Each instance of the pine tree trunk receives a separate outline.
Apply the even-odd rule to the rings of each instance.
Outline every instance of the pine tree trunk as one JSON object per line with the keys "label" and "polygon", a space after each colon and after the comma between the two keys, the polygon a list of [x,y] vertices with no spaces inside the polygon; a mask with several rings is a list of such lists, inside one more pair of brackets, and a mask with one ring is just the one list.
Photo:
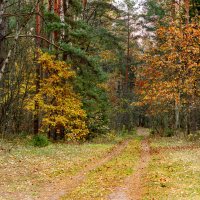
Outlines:
{"label": "pine tree trunk", "polygon": [[127,60],[126,67],[125,82],[125,86],[126,92],[128,92],[128,88],[129,76],[129,71],[130,65],[129,67],[130,63],[130,14],[128,10],[128,22],[127,26],[128,30],[127,39]]}
{"label": "pine tree trunk", "polygon": [[[35,103],[35,107],[34,120],[34,133],[36,136],[39,132],[39,103],[36,99]],[[40,65],[38,64],[36,64],[36,78],[35,82],[36,90],[36,94],[39,93],[40,85]],[[39,14],[36,14],[36,35],[38,35],[39,36],[41,32],[41,18]],[[40,47],[40,38],[37,37],[36,40],[36,49],[37,47],[36,54],[36,62],[37,62],[39,54],[38,56],[38,50]],[[39,2],[36,6],[36,13],[40,13],[40,7]]]}
{"label": "pine tree trunk", "polygon": [[[68,12],[69,4],[68,0],[63,0],[63,12],[64,16],[67,16]],[[68,39],[68,34],[67,30],[65,30],[64,35],[62,39],[65,41],[69,40]],[[63,52],[63,59],[65,62],[68,58],[68,54],[65,52]]]}
{"label": "pine tree trunk", "polygon": [[5,64],[4,64],[6,57],[4,43],[4,41],[6,33],[6,26],[5,17],[4,19],[3,15],[5,11],[5,2],[4,0],[0,0],[0,79],[1,79],[5,69]]}
{"label": "pine tree trunk", "polygon": [[[66,23],[65,22],[64,6],[64,2],[63,1],[65,0],[60,0],[60,19],[62,24]],[[61,30],[61,40],[63,40],[65,36],[65,30],[63,30],[65,29]]]}
{"label": "pine tree trunk", "polygon": [[180,127],[180,94],[178,94],[178,96],[176,100],[175,101],[175,128],[177,131]]}
{"label": "pine tree trunk", "polygon": [[86,10],[87,0],[82,0],[83,10],[83,19],[85,19]]}
{"label": "pine tree trunk", "polygon": [[190,133],[190,109],[188,108],[186,115],[186,134],[189,135]]}
{"label": "pine tree trunk", "polygon": [[185,0],[185,9],[186,21],[186,25],[190,24],[189,23],[190,16],[189,12],[190,8],[190,0]]}
{"label": "pine tree trunk", "polygon": [[174,23],[176,16],[176,0],[172,0],[171,5],[171,15],[173,16],[171,16]]}
{"label": "pine tree trunk", "polygon": [[[54,13],[58,15],[60,18],[60,10],[61,4],[61,0],[54,0]],[[58,31],[54,31],[54,43],[56,44],[59,40],[59,35]]]}
{"label": "pine tree trunk", "polygon": [[175,107],[175,129],[178,130],[180,126],[180,112],[179,105],[176,104]]}

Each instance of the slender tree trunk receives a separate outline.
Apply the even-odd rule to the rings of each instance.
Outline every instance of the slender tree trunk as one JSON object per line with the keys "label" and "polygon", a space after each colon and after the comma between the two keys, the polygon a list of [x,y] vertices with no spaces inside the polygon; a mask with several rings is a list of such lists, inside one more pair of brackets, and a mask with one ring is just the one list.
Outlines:
{"label": "slender tree trunk", "polygon": [[[54,13],[58,15],[60,18],[60,10],[61,4],[61,0],[54,0]],[[57,43],[59,39],[59,35],[58,31],[54,31],[54,42]]]}
{"label": "slender tree trunk", "polygon": [[178,96],[175,100],[175,128],[177,131],[180,127],[180,94],[178,94]]}
{"label": "slender tree trunk", "polygon": [[[34,133],[36,136],[39,132],[39,103],[36,99],[35,103],[35,107],[34,120]],[[36,64],[36,78],[35,82],[36,88],[36,94],[40,93],[39,92],[40,86],[40,65],[38,64]],[[39,14],[36,14],[36,35],[40,36],[41,30],[41,18]],[[36,49],[37,47],[36,54],[36,62],[37,62],[39,54],[38,56],[38,50],[40,47],[40,38],[37,37],[36,40]],[[40,13],[40,7],[39,3],[37,3],[36,8],[36,13]]]}
{"label": "slender tree trunk", "polygon": [[126,70],[125,79],[125,83],[126,87],[125,85],[127,92],[128,90],[129,76],[129,71],[130,65],[129,67],[130,63],[130,13],[128,10],[128,25],[127,23],[128,27],[126,28],[128,28],[127,43],[127,57]]}
{"label": "slender tree trunk", "polygon": [[7,53],[6,48],[4,42],[6,34],[6,21],[4,16],[3,18],[3,15],[5,11],[5,7],[6,1],[4,0],[0,0],[0,80],[1,80],[5,71],[6,66],[8,63],[11,56],[12,51],[10,49]]}
{"label": "slender tree trunk", "polygon": [[[55,12],[53,10],[54,0],[49,0],[48,3],[48,11],[52,13]],[[53,43],[53,34],[49,32],[47,36],[48,40],[52,42],[50,43]],[[50,50],[51,49],[51,45],[47,44],[47,48]]]}
{"label": "slender tree trunk", "polygon": [[[64,6],[64,1],[66,0],[60,0],[60,19],[62,24],[66,23],[65,22]],[[65,29],[61,30],[61,40],[64,40],[65,34],[65,30],[63,30]]]}
{"label": "slender tree trunk", "polygon": [[83,8],[85,9],[87,4],[87,0],[82,0]]}
{"label": "slender tree trunk", "polygon": [[175,22],[176,16],[176,0],[172,0],[171,5],[171,13],[172,17],[171,15],[173,22]]}
{"label": "slender tree trunk", "polygon": [[[63,0],[63,12],[64,16],[67,16],[68,12],[69,4],[68,0]],[[65,29],[64,35],[62,39],[65,41],[69,40],[68,39],[68,33]],[[63,59],[65,62],[68,58],[68,54],[65,52],[63,52]]]}
{"label": "slender tree trunk", "polygon": [[85,19],[85,15],[86,11],[87,0],[82,0],[83,10],[83,19]]}
{"label": "slender tree trunk", "polygon": [[189,135],[190,133],[190,116],[191,112],[189,111],[191,111],[189,107],[186,114],[186,135]]}
{"label": "slender tree trunk", "polygon": [[[30,20],[31,16],[27,18],[26,22],[19,28],[18,27],[15,33],[14,40],[14,41],[13,45],[10,46],[7,52],[6,53],[4,45],[4,41],[6,34],[6,25],[5,18],[3,16],[5,9],[5,4],[9,1],[1,0],[0,1],[0,80],[1,80],[5,71],[6,67],[8,64],[11,58],[13,51],[16,47],[19,36],[21,32],[28,22]],[[34,12],[35,8],[33,8],[31,12]]]}
{"label": "slender tree trunk", "polygon": [[175,129],[179,129],[180,125],[179,120],[180,122],[180,114],[179,105],[176,104],[175,107]]}
{"label": "slender tree trunk", "polygon": [[3,72],[4,72],[3,65],[6,55],[5,56],[4,42],[4,38],[6,33],[6,29],[5,18],[3,16],[5,8],[5,4],[4,0],[0,0],[0,71],[1,69],[0,74],[1,77]]}
{"label": "slender tree trunk", "polygon": [[185,9],[186,21],[186,25],[190,24],[189,23],[190,15],[189,13],[190,9],[190,0],[185,0],[184,4],[185,2]]}

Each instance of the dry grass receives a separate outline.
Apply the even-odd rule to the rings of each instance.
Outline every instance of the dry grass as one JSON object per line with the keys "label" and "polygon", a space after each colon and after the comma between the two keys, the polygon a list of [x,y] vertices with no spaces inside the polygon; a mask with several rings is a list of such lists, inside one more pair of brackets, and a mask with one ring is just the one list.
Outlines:
{"label": "dry grass", "polygon": [[6,150],[8,145],[12,146],[13,145],[1,141],[0,162],[0,175],[1,179],[0,186],[0,196],[3,200],[10,199],[25,199],[32,198],[36,197],[39,191],[44,187],[55,180],[63,177],[67,178],[81,171],[84,166],[85,165],[93,160],[100,158],[113,148],[114,144],[107,143],[105,144],[84,144],[80,145],[58,144],[52,144],[46,147],[42,148],[36,148],[29,145],[21,144],[15,144],[10,152]]}
{"label": "dry grass", "polygon": [[[167,200],[165,199],[174,200],[200,200],[200,149],[193,149],[189,147],[192,145],[199,145],[182,140],[172,140],[175,138],[160,138],[162,139],[152,140],[152,146],[157,148],[156,154],[153,152],[152,157],[150,164],[148,168],[148,173],[144,179],[146,192],[143,198],[145,200],[150,199]],[[184,147],[185,145],[190,148],[179,148],[175,149],[173,147],[178,146]],[[164,147],[168,147],[167,150],[162,149]],[[159,147],[163,147],[160,149],[159,151]]]}
{"label": "dry grass", "polygon": [[97,168],[89,173],[88,174],[83,184],[82,184],[77,188],[69,194],[62,198],[64,200],[68,199],[70,200],[74,199],[89,200],[101,200],[106,199],[107,195],[113,192],[115,188],[123,184],[125,178],[133,173],[139,159],[140,153],[140,139],[133,139],[129,144],[123,152],[119,155],[103,165]]}

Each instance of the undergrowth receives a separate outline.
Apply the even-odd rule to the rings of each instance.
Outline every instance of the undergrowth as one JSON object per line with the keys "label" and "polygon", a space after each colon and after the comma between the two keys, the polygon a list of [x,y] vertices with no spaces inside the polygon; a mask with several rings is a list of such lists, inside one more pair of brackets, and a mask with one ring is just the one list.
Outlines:
{"label": "undergrowth", "polygon": [[108,134],[103,134],[97,137],[94,138],[89,142],[94,143],[113,143],[113,144],[122,142],[123,141],[126,139],[128,139],[140,137],[136,135],[136,130],[134,129],[131,131],[123,130],[119,132],[113,131],[113,130],[107,133]]}
{"label": "undergrowth", "polygon": [[39,134],[40,135],[36,135],[32,138],[31,143],[33,146],[38,147],[44,147],[49,145],[49,141],[47,137],[45,135]]}

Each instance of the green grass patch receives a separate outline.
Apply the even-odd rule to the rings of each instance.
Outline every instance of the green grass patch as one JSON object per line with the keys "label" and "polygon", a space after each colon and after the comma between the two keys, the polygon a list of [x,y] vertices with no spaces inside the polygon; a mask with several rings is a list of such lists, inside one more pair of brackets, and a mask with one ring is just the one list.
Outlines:
{"label": "green grass patch", "polygon": [[151,145],[152,148],[165,147],[170,147],[181,146],[179,147],[184,146],[193,145],[197,144],[195,141],[195,143],[192,141],[188,141],[185,139],[181,139],[177,137],[173,136],[175,137],[158,137],[152,138],[150,139]]}
{"label": "green grass patch", "polygon": [[109,143],[103,144],[97,144],[87,143],[79,145],[65,144],[51,144],[43,148],[35,147],[29,144],[12,142],[4,141],[0,141],[0,175],[1,179],[0,190],[0,195],[5,199],[15,199],[15,194],[20,194],[24,199],[27,194],[29,198],[38,194],[38,190],[39,191],[50,183],[61,178],[67,178],[81,171],[84,166],[92,161],[104,156],[108,152],[114,147],[114,144]]}
{"label": "green grass patch", "polygon": [[[162,200],[170,199],[171,200],[186,200],[190,199],[195,200],[200,199],[200,149],[192,150],[191,149],[185,150],[178,150],[176,151],[168,149],[169,150],[164,151],[161,153],[152,155],[152,158],[148,168],[148,173],[144,179],[145,187],[145,194],[143,198],[145,200],[155,199]],[[163,139],[155,141],[154,142],[153,146],[175,146],[174,142],[170,143],[169,139]],[[180,146],[184,144],[188,146],[189,144],[184,141],[177,141],[176,144]]]}
{"label": "green grass patch", "polygon": [[114,144],[119,143],[125,140],[126,139],[138,138],[141,136],[137,136],[136,131],[134,128],[133,130],[128,132],[128,131],[123,130],[119,132],[112,131],[107,133],[108,134],[103,134],[99,136],[92,139],[91,142],[94,143],[100,143],[98,144],[105,143],[110,143]]}
{"label": "green grass patch", "polygon": [[94,200],[101,200],[105,198],[106,200],[106,196],[110,193],[111,193],[114,188],[121,185],[126,177],[134,173],[134,169],[139,159],[140,153],[140,140],[138,139],[133,139],[135,140],[131,140],[131,141],[125,149],[119,156],[115,157],[111,160],[105,164],[90,172],[87,176],[83,184],[82,184],[77,188],[69,194],[68,194],[61,199],[65,200],[69,199]]}

